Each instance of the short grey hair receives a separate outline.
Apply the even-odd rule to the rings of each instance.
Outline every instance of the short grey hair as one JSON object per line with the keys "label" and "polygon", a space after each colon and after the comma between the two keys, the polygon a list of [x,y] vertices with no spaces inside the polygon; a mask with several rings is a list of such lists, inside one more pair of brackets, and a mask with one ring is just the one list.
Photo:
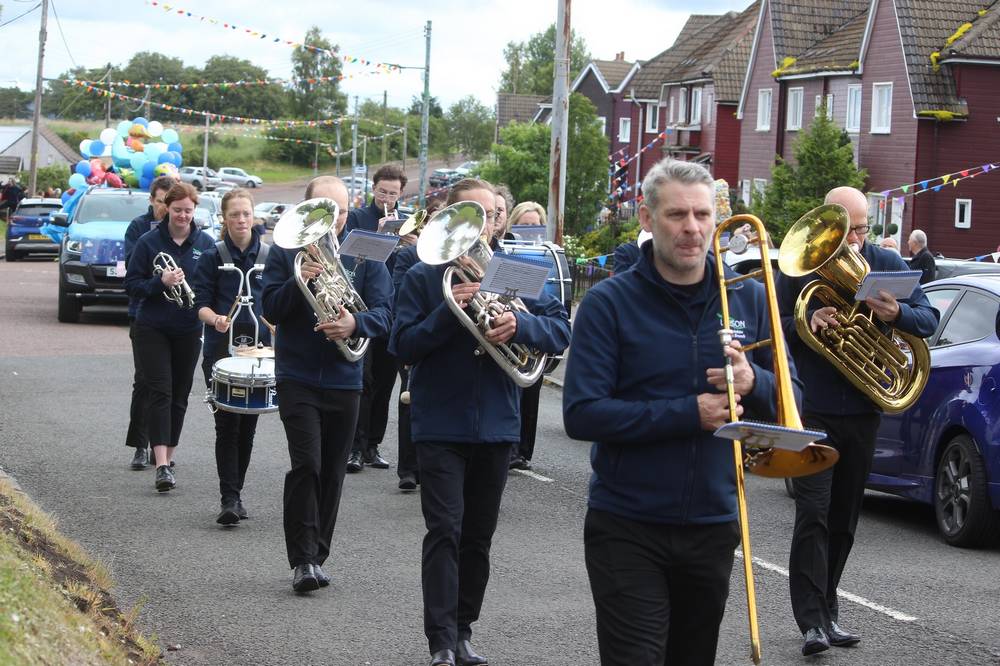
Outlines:
{"label": "short grey hair", "polygon": [[910,234],[909,238],[922,248],[927,247],[928,240],[925,232],[919,229],[915,229]]}
{"label": "short grey hair", "polygon": [[657,209],[660,203],[659,198],[659,190],[663,185],[673,182],[689,185],[703,184],[707,186],[712,194],[713,210],[715,206],[714,188],[716,183],[709,171],[700,164],[667,158],[655,164],[646,175],[642,182],[643,204],[653,211]]}

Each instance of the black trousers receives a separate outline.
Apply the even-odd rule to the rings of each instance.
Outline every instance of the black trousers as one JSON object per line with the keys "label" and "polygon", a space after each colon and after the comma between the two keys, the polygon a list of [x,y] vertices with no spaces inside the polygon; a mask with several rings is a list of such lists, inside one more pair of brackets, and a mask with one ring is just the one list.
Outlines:
{"label": "black trousers", "polygon": [[352,448],[353,452],[363,452],[371,448],[381,445],[387,426],[389,406],[397,372],[397,360],[387,351],[387,341],[382,338],[371,339],[364,361],[364,379],[357,425]]}
{"label": "black trousers", "polygon": [[[216,436],[215,445],[215,454],[222,503],[240,500],[246,474],[250,461],[258,418],[257,414],[240,414],[219,409],[214,415]],[[211,385],[212,368],[215,362],[227,355],[223,352],[212,353],[206,350],[207,355],[203,357],[202,367],[207,387]]]}
{"label": "black trousers", "polygon": [[201,330],[179,335],[168,334],[153,327],[137,324],[135,328],[134,341],[141,371],[148,391],[147,408],[147,430],[150,446],[165,445],[174,447],[178,444],[182,429],[195,369],[201,348]]}
{"label": "black trousers", "polygon": [[288,560],[291,568],[303,564],[322,564],[327,559],[338,513],[346,470],[346,461],[356,425],[360,395],[358,391],[322,389],[287,381],[279,381],[277,385],[279,412],[287,437],[291,468],[285,477],[283,523]]}
{"label": "black trousers", "polygon": [[471,626],[479,617],[490,571],[489,553],[498,518],[501,499],[507,478],[509,446],[504,444],[419,442],[417,446],[421,486],[421,506],[427,530],[422,546],[422,585],[424,605],[424,628],[431,652],[455,648],[457,641],[471,638]]}
{"label": "black trousers", "polygon": [[863,499],[865,482],[872,466],[876,435],[880,420],[880,414],[836,415],[807,412],[802,415],[805,425],[826,431],[829,437],[823,442],[838,450],[840,458],[833,467],[817,474],[793,479],[796,502],[796,514],[789,560],[789,581],[792,607],[795,619],[802,633],[813,627],[827,627],[830,621],[838,621],[837,589],[851,549]]}
{"label": "black trousers", "polygon": [[129,331],[134,364],[134,374],[129,416],[129,423],[125,442],[126,446],[136,448],[147,448],[149,442],[146,431],[147,390],[142,373],[137,344],[135,340],[135,330],[136,324],[134,318],[130,318]]}
{"label": "black trousers", "polygon": [[[411,475],[419,480],[417,454],[415,446],[411,439],[410,418],[410,405],[399,402],[397,410],[397,429],[398,435],[397,472],[399,479]],[[409,367],[398,363],[398,372],[400,379],[400,393],[409,389]]]}
{"label": "black trousers", "polygon": [[735,549],[739,541],[738,522],[704,525],[664,525],[632,521],[618,515],[592,509],[587,512],[584,530],[585,559],[596,610],[598,643],[602,665],[652,665],[689,666],[714,664],[720,625],[724,614]]}
{"label": "black trousers", "polygon": [[529,387],[522,389],[520,402],[521,424],[520,442],[512,451],[512,455],[518,455],[529,461],[532,459],[536,436],[540,395],[544,379],[540,378],[537,382]]}

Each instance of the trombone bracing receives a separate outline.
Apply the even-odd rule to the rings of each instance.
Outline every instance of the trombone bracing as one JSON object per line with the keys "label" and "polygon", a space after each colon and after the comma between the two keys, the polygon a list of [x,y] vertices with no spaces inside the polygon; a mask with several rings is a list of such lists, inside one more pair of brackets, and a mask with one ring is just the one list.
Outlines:
{"label": "trombone bracing", "polygon": [[[742,350],[747,351],[770,345],[776,386],[777,418],[779,425],[792,429],[802,430],[802,423],[796,406],[777,302],[773,271],[770,261],[766,230],[760,219],[751,215],[735,215],[719,224],[712,237],[720,292],[723,330],[719,332],[723,345],[728,346],[731,339],[728,287],[744,280],[761,278],[765,288],[771,337],[743,345]],[[773,447],[744,452],[742,442],[734,439],[733,447],[737,486],[737,495],[751,644],[751,658],[756,665],[761,661],[761,649],[756,607],[745,485],[744,468],[755,474],[768,477],[793,477],[817,473],[833,465],[840,456],[832,447],[813,443],[798,452]],[[747,224],[753,228],[756,237],[745,236],[737,240],[758,244],[761,256],[761,268],[745,275],[727,278],[725,272],[724,254],[727,248],[722,246],[723,231]],[[731,421],[737,421],[737,407],[731,363],[727,356],[727,394]]]}

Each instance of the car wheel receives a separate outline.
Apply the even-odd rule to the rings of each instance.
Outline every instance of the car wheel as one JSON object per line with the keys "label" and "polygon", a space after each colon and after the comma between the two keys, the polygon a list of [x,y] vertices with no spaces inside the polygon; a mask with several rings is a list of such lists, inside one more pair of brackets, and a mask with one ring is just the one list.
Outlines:
{"label": "car wheel", "polygon": [[8,241],[5,245],[5,261],[9,262],[13,262],[17,261],[21,258],[19,253],[13,249],[13,247]]}
{"label": "car wheel", "polygon": [[972,439],[966,434],[953,439],[947,444],[938,464],[935,479],[933,500],[938,527],[944,540],[951,546],[972,547],[986,545],[996,536],[997,520],[987,492],[985,465]]}
{"label": "car wheel", "polygon": [[58,321],[64,323],[74,323],[78,322],[81,308],[79,301],[66,291],[62,281],[62,276],[60,276],[60,281],[58,295]]}
{"label": "car wheel", "polygon": [[191,183],[199,192],[203,191],[203,186],[201,182],[196,180]]}
{"label": "car wheel", "polygon": [[245,187],[250,188],[252,189],[256,187],[255,181],[249,180],[246,183]]}

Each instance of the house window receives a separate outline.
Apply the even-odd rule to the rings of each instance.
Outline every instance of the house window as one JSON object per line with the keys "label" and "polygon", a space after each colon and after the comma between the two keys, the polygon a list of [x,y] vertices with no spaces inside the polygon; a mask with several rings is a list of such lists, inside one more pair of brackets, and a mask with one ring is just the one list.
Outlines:
{"label": "house window", "polygon": [[646,133],[658,133],[658,121],[659,109],[657,103],[646,103]]}
{"label": "house window", "polygon": [[687,119],[688,115],[687,110],[687,89],[682,87],[679,91],[678,114],[678,123],[682,124],[687,124]]}
{"label": "house window", "polygon": [[971,228],[972,199],[956,199],[955,204],[955,227],[966,229]]}
{"label": "house window", "polygon": [[755,178],[753,181],[753,191],[752,196],[754,201],[762,201],[763,199],[768,182],[766,179]]}
{"label": "house window", "polygon": [[[829,120],[833,120],[833,94],[828,94],[825,98],[826,115]],[[824,103],[824,96],[817,94],[815,98],[814,117],[818,116]]]}
{"label": "house window", "polygon": [[672,94],[669,101],[669,124],[671,125],[675,124],[676,120],[675,113],[675,100]]}
{"label": "house window", "polygon": [[630,142],[631,126],[631,118],[625,117],[619,119],[618,138],[618,142]]}
{"label": "house window", "polygon": [[788,92],[788,100],[786,129],[791,131],[800,130],[802,126],[803,102],[804,93],[803,88],[790,88]]}
{"label": "house window", "polygon": [[690,125],[697,125],[701,123],[701,119],[702,111],[701,107],[702,101],[702,88],[696,88],[692,90],[691,107],[691,116]]}
{"label": "house window", "polygon": [[704,115],[703,124],[707,125],[711,124],[712,118],[714,114],[714,92],[710,91],[705,94],[706,102],[705,114]]}
{"label": "house window", "polygon": [[893,83],[874,83],[872,87],[872,100],[871,133],[883,133],[888,134],[891,130],[891,108]]}
{"label": "house window", "polygon": [[760,89],[758,92],[758,99],[756,131],[770,131],[770,125],[772,94],[771,89]]}
{"label": "house window", "polygon": [[750,179],[746,179],[741,182],[741,199],[744,204],[748,206],[750,205],[750,190],[752,182]]}
{"label": "house window", "polygon": [[[885,230],[887,198],[883,195],[874,193],[868,195],[868,219],[869,223],[873,228],[871,231],[875,237],[881,238],[884,234]],[[877,232],[875,228],[881,228],[881,232]]]}
{"label": "house window", "polygon": [[848,90],[847,111],[846,115],[845,128],[847,132],[859,132],[861,124],[862,85],[858,85],[849,85]]}
{"label": "house window", "polygon": [[601,131],[601,135],[606,134],[607,125],[607,121],[606,117],[600,116],[598,119],[600,125]]}

